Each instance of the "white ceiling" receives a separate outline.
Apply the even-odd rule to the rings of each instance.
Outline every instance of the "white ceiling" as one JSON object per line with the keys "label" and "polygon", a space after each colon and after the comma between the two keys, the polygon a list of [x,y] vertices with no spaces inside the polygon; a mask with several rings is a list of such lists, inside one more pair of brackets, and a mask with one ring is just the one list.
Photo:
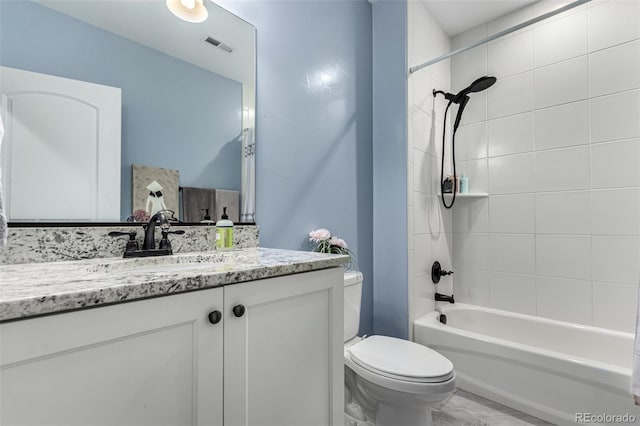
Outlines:
{"label": "white ceiling", "polygon": [[[174,16],[167,8],[164,0],[115,1],[111,0],[35,0],[40,4],[162,52],[205,69],[250,86],[255,86],[255,31],[253,26],[210,1],[205,1],[209,16],[205,22],[197,24],[185,22]],[[209,35],[234,49],[232,53],[228,53],[205,42]]]}
{"label": "white ceiling", "polygon": [[538,0],[421,0],[442,28],[450,37],[461,33],[478,25],[482,24],[536,2]]}

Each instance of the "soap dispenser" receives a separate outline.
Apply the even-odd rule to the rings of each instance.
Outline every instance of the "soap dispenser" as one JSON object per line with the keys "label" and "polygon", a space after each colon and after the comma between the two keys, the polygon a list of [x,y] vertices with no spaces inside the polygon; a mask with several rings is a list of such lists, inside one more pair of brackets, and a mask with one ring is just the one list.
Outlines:
{"label": "soap dispenser", "polygon": [[207,224],[211,224],[215,223],[211,220],[211,218],[209,214],[209,209],[207,208],[203,209],[200,210],[205,212],[203,218],[204,219],[200,221],[200,223]]}
{"label": "soap dispenser", "polygon": [[233,244],[234,224],[228,217],[227,212],[227,207],[223,207],[223,213],[220,220],[216,222],[216,250],[222,250],[229,249],[233,248]]}

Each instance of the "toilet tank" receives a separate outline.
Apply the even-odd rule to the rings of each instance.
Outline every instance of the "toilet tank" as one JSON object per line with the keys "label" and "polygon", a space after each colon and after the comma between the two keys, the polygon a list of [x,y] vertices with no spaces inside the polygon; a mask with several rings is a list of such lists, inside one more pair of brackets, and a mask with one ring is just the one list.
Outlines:
{"label": "toilet tank", "polygon": [[360,312],[361,304],[361,296],[363,276],[360,272],[352,271],[348,271],[344,273],[344,342],[356,337],[359,329]]}

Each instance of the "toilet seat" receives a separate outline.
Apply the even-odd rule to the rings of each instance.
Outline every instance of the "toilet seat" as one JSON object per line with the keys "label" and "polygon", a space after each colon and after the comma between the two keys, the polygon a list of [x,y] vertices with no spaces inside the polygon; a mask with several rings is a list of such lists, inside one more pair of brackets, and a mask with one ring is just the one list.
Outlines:
{"label": "toilet seat", "polygon": [[448,359],[431,349],[413,342],[385,336],[372,336],[350,346],[347,350],[353,363],[372,373],[400,381],[419,383],[440,383],[448,381],[454,376],[452,363]]}

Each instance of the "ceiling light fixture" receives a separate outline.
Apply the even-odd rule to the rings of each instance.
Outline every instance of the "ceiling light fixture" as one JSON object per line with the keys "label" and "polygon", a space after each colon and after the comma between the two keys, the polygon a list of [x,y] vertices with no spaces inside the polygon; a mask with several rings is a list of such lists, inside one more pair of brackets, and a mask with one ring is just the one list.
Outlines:
{"label": "ceiling light fixture", "polygon": [[199,23],[205,21],[208,16],[208,12],[202,1],[204,0],[166,0],[166,4],[169,10],[177,17],[185,21],[193,23]]}

